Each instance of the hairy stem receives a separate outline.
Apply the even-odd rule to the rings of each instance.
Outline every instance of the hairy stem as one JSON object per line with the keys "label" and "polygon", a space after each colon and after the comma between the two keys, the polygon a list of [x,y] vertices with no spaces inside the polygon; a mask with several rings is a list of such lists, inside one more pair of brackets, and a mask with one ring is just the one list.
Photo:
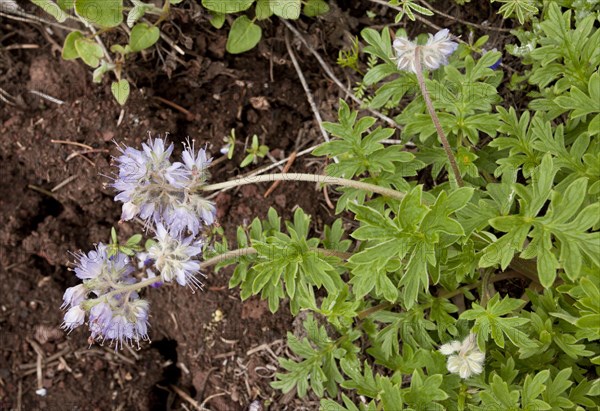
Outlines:
{"label": "hairy stem", "polygon": [[392,189],[381,187],[376,185],[353,180],[323,175],[298,173],[281,173],[239,178],[220,183],[202,186],[200,190],[207,191],[212,191],[231,188],[244,185],[263,182],[286,181],[303,181],[327,184],[332,184],[342,186],[350,187],[380,194],[387,197],[402,200],[406,194]]}
{"label": "hairy stem", "polygon": [[428,91],[426,87],[421,61],[421,47],[415,47],[415,68],[417,79],[429,113],[450,163],[450,165],[458,185],[460,187],[464,186],[464,183],[457,165],[454,154],[449,144],[446,136],[442,128],[438,117],[436,113]]}
{"label": "hairy stem", "polygon": [[[248,247],[229,251],[213,257],[200,263],[200,269],[204,269],[230,259],[237,258],[258,253],[256,249],[252,247]],[[102,298],[109,298],[115,295],[120,294],[137,291],[161,281],[163,277],[159,276],[155,277],[149,278],[133,284],[123,286],[112,291],[102,296]],[[343,259],[347,259],[351,257],[353,253],[349,253],[328,249],[315,248],[314,251],[317,251],[327,256],[335,256]],[[93,303],[90,307],[94,305]]]}

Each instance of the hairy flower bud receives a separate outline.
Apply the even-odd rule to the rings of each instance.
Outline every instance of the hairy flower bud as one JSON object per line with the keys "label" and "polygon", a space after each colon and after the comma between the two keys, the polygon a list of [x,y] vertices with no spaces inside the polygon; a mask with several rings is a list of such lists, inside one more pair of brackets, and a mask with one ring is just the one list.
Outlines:
{"label": "hairy flower bud", "polygon": [[439,31],[434,35],[429,34],[429,38],[425,45],[419,45],[414,41],[399,37],[394,40],[393,47],[396,53],[395,59],[398,69],[415,73],[416,71],[416,49],[420,48],[421,61],[422,65],[430,70],[434,70],[443,65],[448,64],[448,58],[457,48],[458,44],[450,40],[450,36],[448,28]]}
{"label": "hairy flower bud", "polygon": [[88,291],[82,283],[78,285],[73,287],[68,287],[63,296],[63,303],[60,309],[63,309],[67,307],[71,307],[76,306],[83,302],[88,292]]}
{"label": "hairy flower bud", "polygon": [[65,314],[63,323],[62,328],[68,331],[72,330],[83,324],[85,319],[85,311],[78,305],[77,305],[70,308]]}

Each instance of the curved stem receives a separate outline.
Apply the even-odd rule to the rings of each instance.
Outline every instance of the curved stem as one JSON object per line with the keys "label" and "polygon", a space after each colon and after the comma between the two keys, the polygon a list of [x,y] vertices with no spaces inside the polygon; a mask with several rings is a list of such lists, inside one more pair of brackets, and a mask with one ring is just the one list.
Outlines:
{"label": "curved stem", "polygon": [[428,91],[425,84],[421,61],[421,47],[417,46],[415,49],[415,70],[419,86],[428,110],[442,144],[450,163],[454,175],[459,187],[465,186],[457,165],[455,157],[449,144],[446,136],[442,128],[438,117],[436,113]]}
{"label": "curved stem", "polygon": [[355,188],[380,194],[387,197],[402,200],[406,194],[392,189],[381,187],[376,185],[353,180],[323,175],[299,173],[282,173],[280,174],[272,174],[239,178],[215,184],[206,185],[200,188],[204,191],[212,191],[231,188],[244,185],[263,182],[286,181],[303,181],[327,184],[331,184]]}
{"label": "curved stem", "polygon": [[[211,258],[200,263],[200,270],[230,259],[254,254],[258,253],[256,249],[252,247],[248,247],[229,251]],[[109,298],[115,295],[139,290],[152,285],[163,280],[161,276],[157,276],[155,277],[149,278],[133,284],[123,286],[107,293],[98,298]],[[349,259],[353,254],[330,249],[325,249],[315,248],[314,251],[317,251],[327,256],[335,256],[344,259]]]}
{"label": "curved stem", "polygon": [[[246,255],[254,254],[258,251],[252,247],[247,247],[249,248],[238,249],[226,252],[226,253],[213,257],[200,263],[200,268],[203,269],[218,264],[218,263],[229,259]],[[115,295],[127,292],[136,291],[162,281],[162,276],[157,276],[155,277],[149,278],[136,283],[124,286],[109,292],[102,296],[102,298],[109,298]]]}

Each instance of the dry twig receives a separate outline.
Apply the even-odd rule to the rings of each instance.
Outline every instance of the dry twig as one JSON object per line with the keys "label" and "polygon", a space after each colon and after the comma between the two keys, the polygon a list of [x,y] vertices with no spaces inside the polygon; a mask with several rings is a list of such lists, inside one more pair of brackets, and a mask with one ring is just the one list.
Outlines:
{"label": "dry twig", "polygon": [[[317,60],[325,72],[336,85],[349,97],[362,107],[365,103],[353,94],[353,92],[344,85],[336,76],[331,68],[320,55],[308,42],[296,28],[284,19],[280,19],[284,25],[298,37],[298,38]],[[383,114],[378,111],[368,107],[363,107],[368,111],[375,116],[389,124],[390,126],[400,129],[402,128],[391,118]]]}

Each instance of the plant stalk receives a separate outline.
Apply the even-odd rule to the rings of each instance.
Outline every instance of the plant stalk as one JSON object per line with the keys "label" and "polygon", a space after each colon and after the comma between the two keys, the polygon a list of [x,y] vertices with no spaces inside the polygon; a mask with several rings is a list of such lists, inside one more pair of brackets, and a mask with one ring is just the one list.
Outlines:
{"label": "plant stalk", "polygon": [[[211,258],[200,263],[200,269],[208,268],[208,267],[213,266],[223,261],[244,256],[255,254],[258,252],[254,247],[248,247],[229,251]],[[161,276],[157,276],[155,277],[149,278],[133,284],[123,286],[107,293],[101,298],[109,298],[115,295],[140,290],[163,280]],[[353,253],[349,253],[328,249],[315,248],[314,251],[317,251],[327,256],[334,256],[343,259],[347,259],[351,257]]]}
{"label": "plant stalk", "polygon": [[456,159],[447,139],[435,110],[425,83],[421,61],[421,47],[417,46],[415,49],[415,67],[416,75],[420,89],[426,104],[429,113],[450,163],[450,165],[458,185],[460,188],[465,185],[457,165]]}
{"label": "plant stalk", "polygon": [[325,184],[331,184],[359,189],[379,194],[393,199],[402,200],[406,194],[392,189],[381,187],[376,185],[353,180],[323,175],[299,173],[281,173],[279,174],[271,174],[256,176],[238,178],[220,183],[213,184],[202,186],[200,189],[204,191],[213,191],[231,188],[244,185],[263,182],[286,181],[304,181]]}

